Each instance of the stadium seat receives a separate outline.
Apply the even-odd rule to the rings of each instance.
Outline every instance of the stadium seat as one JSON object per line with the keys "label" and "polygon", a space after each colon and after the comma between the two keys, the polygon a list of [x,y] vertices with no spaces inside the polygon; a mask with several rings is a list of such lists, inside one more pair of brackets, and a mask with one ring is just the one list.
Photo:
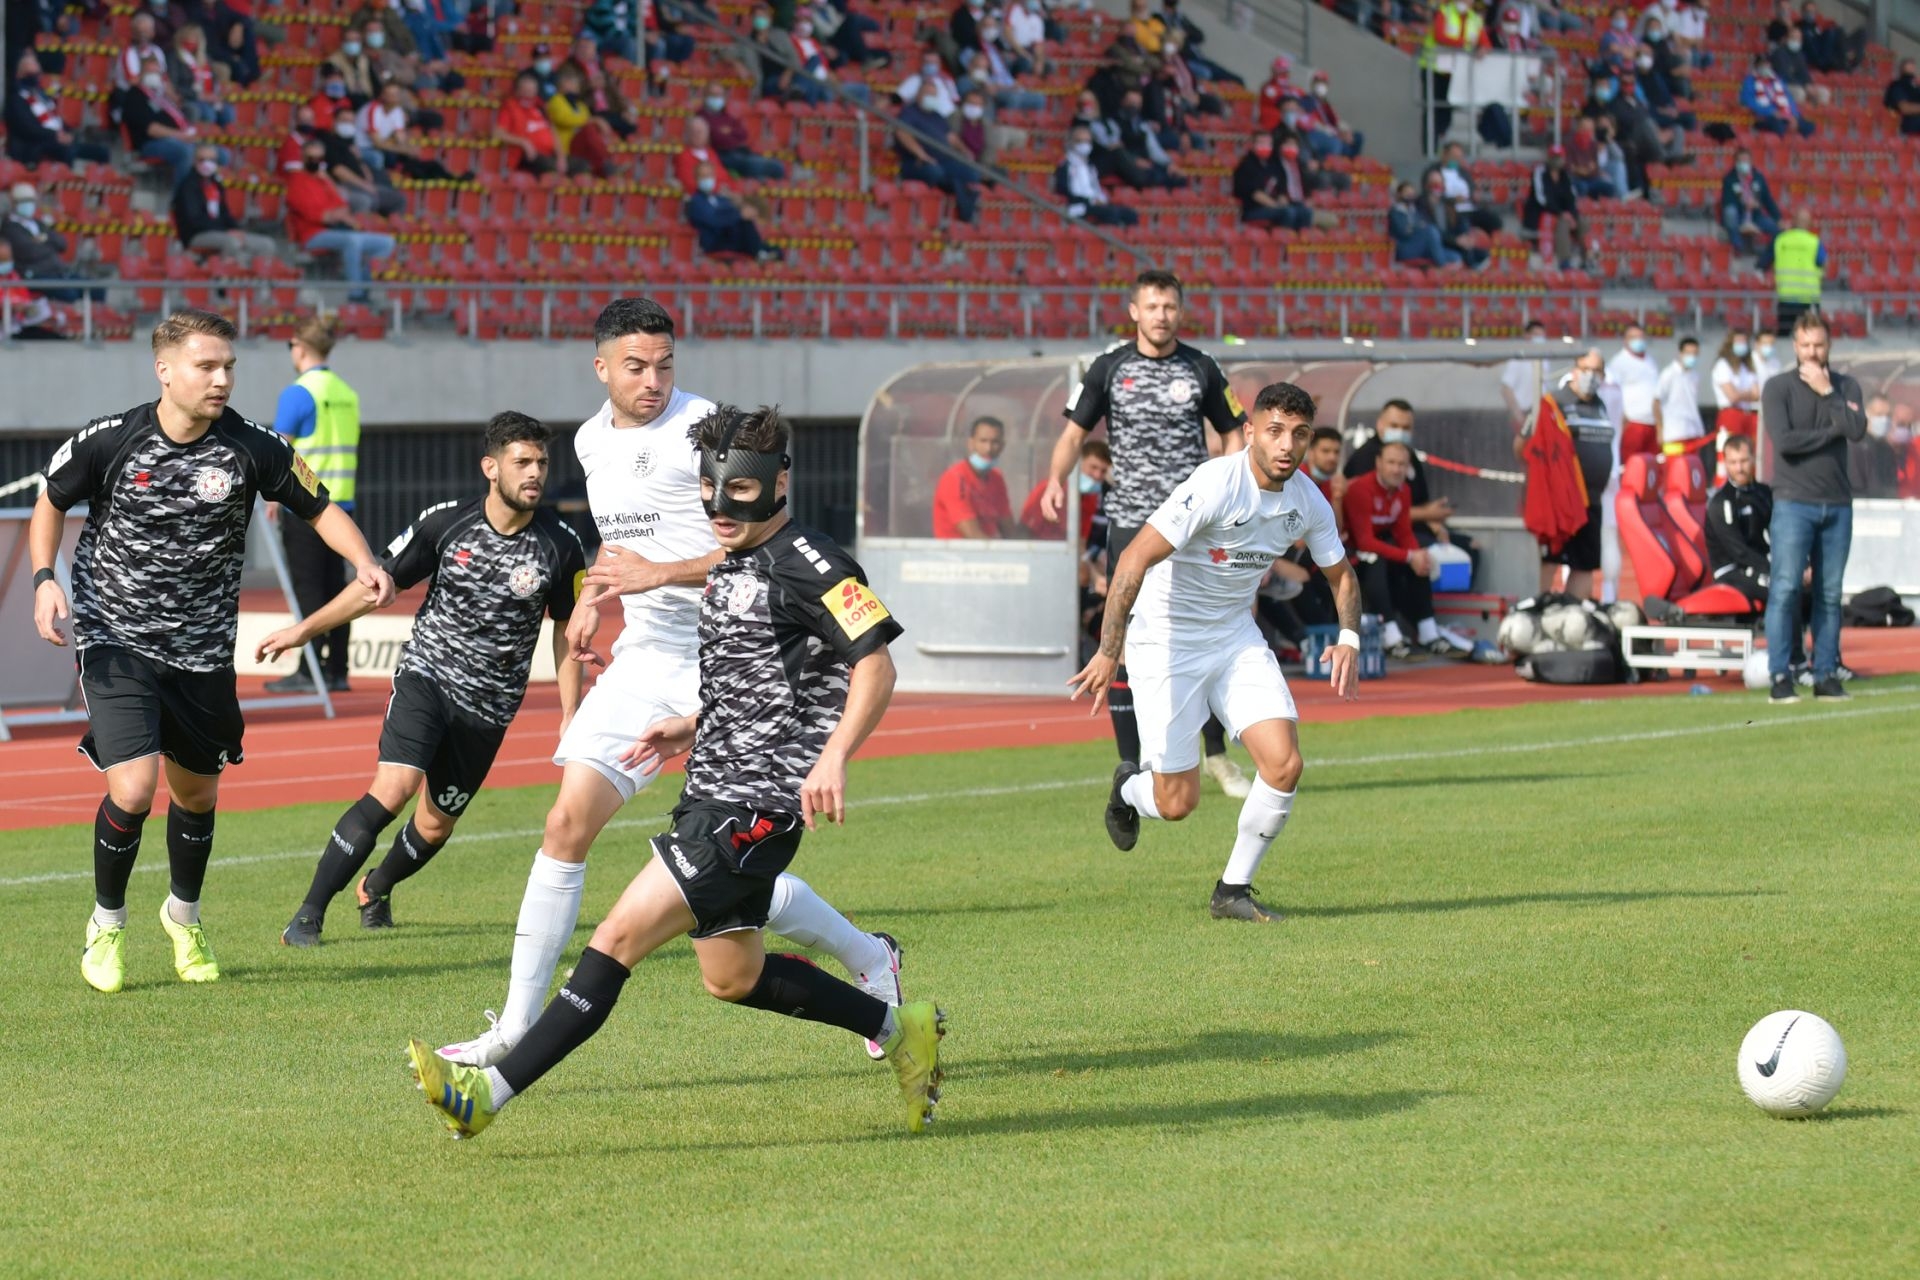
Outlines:
{"label": "stadium seat", "polygon": [[[1648,455],[1635,455],[1624,465],[1616,498],[1615,514],[1621,545],[1630,558],[1639,587],[1645,596],[1671,599],[1681,571],[1675,549],[1677,536],[1659,494],[1656,460]],[[1698,582],[1697,575],[1685,584],[1689,589]]]}

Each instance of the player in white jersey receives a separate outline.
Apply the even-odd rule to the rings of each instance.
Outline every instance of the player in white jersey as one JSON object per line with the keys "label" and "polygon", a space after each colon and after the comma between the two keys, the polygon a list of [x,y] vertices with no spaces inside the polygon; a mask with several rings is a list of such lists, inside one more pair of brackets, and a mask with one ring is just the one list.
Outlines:
{"label": "player in white jersey", "polygon": [[1106,815],[1107,832],[1122,851],[1135,847],[1142,816],[1178,821],[1194,810],[1199,796],[1197,732],[1211,711],[1248,750],[1258,770],[1225,872],[1213,891],[1209,909],[1213,917],[1270,923],[1283,917],[1255,899],[1251,878],[1288,818],[1303,765],[1298,745],[1295,701],[1253,616],[1255,594],[1277,558],[1302,539],[1333,589],[1341,631],[1329,650],[1330,682],[1341,698],[1354,696],[1362,593],[1341,544],[1333,510],[1312,480],[1297,470],[1310,445],[1315,407],[1312,397],[1291,383],[1275,383],[1261,390],[1248,425],[1248,448],[1201,464],[1152,515],[1117,564],[1109,584],[1100,650],[1071,681],[1076,696],[1092,693],[1097,714],[1124,654],[1140,729],[1141,760],[1117,767]]}
{"label": "player in white jersey", "polygon": [[[564,769],[518,916],[506,1006],[481,1037],[441,1048],[441,1055],[469,1066],[491,1066],[512,1048],[543,1009],[557,964],[578,921],[588,851],[609,820],[655,777],[622,760],[643,730],[662,720],[696,715],[700,706],[697,662],[699,603],[709,569],[723,557],[700,499],[698,456],[688,431],[715,405],[673,385],[673,319],[649,299],[625,298],[605,307],[596,323],[595,372],[608,389],[608,402],[578,430],[575,446],[586,476],[589,505],[603,543],[566,630],[573,660],[605,668],[563,729],[553,760]],[[889,935],[862,933],[800,879],[783,874],[776,883],[767,929],[839,960],[862,990],[897,1006],[899,947]],[[596,602],[610,593],[621,595],[625,624],[606,664],[592,648],[600,617]]]}

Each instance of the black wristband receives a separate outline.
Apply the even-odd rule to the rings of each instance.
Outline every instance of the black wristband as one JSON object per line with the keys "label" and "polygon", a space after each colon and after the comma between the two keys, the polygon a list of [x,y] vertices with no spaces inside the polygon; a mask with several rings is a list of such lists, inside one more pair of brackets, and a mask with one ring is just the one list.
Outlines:
{"label": "black wristband", "polygon": [[48,582],[56,581],[55,571],[51,568],[43,568],[36,571],[33,576],[33,586],[37,592],[38,587]]}

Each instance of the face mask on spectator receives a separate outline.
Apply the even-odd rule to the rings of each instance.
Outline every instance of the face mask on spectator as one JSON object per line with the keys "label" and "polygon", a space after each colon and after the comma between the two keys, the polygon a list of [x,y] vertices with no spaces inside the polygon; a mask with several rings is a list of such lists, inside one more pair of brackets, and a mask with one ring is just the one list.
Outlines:
{"label": "face mask on spectator", "polygon": [[1310,476],[1315,480],[1323,483],[1331,481],[1333,474],[1331,470],[1324,471],[1309,464],[1308,468]]}
{"label": "face mask on spectator", "polygon": [[970,465],[977,473],[984,474],[997,467],[997,459],[984,456],[970,452],[968,459]]}
{"label": "face mask on spectator", "polygon": [[1575,394],[1583,399],[1589,397],[1593,394],[1596,383],[1596,376],[1591,370],[1575,370],[1572,376],[1570,385]]}
{"label": "face mask on spectator", "polygon": [[0,260],[0,276],[9,276],[13,274],[15,269],[14,262],[11,256]]}
{"label": "face mask on spectator", "polygon": [[1643,71],[1650,71],[1654,64],[1653,58],[1649,55],[1642,55],[1636,58],[1635,65],[1638,70]]}
{"label": "face mask on spectator", "polygon": [[1296,160],[1300,152],[1297,144],[1289,142],[1281,146],[1280,153],[1283,158],[1289,160]]}
{"label": "face mask on spectator", "polygon": [[813,24],[809,21],[803,20],[798,22],[794,26],[793,31],[796,36],[803,38],[810,37],[813,33]]}
{"label": "face mask on spectator", "polygon": [[1696,353],[1685,353],[1680,356],[1680,362],[1683,368],[1690,370],[1696,366],[1698,357]]}
{"label": "face mask on spectator", "polygon": [[366,39],[367,45],[374,49],[383,48],[386,42],[385,32],[376,30],[368,33]]}
{"label": "face mask on spectator", "polygon": [[1874,415],[1867,418],[1867,430],[1869,435],[1876,439],[1885,439],[1890,433],[1890,417],[1886,415]]}
{"label": "face mask on spectator", "polygon": [[1899,448],[1906,448],[1910,443],[1913,435],[1911,427],[1894,423],[1890,428],[1888,437],[1889,443]]}
{"label": "face mask on spectator", "polygon": [[753,29],[757,31],[765,31],[770,27],[771,23],[770,18],[765,15],[755,15],[752,20]]}
{"label": "face mask on spectator", "polygon": [[1313,92],[1317,97],[1324,98],[1328,97],[1330,93],[1330,87],[1328,83],[1324,81],[1318,81],[1313,84]]}
{"label": "face mask on spectator", "polygon": [[1263,139],[1253,144],[1252,149],[1255,156],[1263,160],[1270,158],[1274,149],[1270,139]]}
{"label": "face mask on spectator", "polygon": [[1771,360],[1773,354],[1774,346],[1770,340],[1761,342],[1757,348],[1756,353],[1761,360]]}
{"label": "face mask on spectator", "polygon": [[335,130],[336,135],[342,138],[352,140],[356,135],[356,128],[352,120],[343,120],[336,123]]}
{"label": "face mask on spectator", "polygon": [[346,57],[353,58],[358,57],[362,50],[361,42],[357,40],[347,40],[342,43],[341,51]]}
{"label": "face mask on spectator", "polygon": [[710,95],[704,100],[707,111],[718,114],[725,109],[726,97],[718,95]]}
{"label": "face mask on spectator", "polygon": [[1797,39],[1791,39],[1785,42],[1785,47],[1791,52],[1798,53],[1802,47],[1802,42]]}
{"label": "face mask on spectator", "polygon": [[1394,443],[1405,444],[1410,443],[1412,436],[1412,431],[1402,428],[1384,428],[1379,432],[1382,443]]}
{"label": "face mask on spectator", "polygon": [[339,80],[330,80],[323,83],[323,94],[330,98],[340,98],[345,96],[346,91],[344,82]]}
{"label": "face mask on spectator", "polygon": [[305,166],[309,172],[317,174],[322,172],[325,165],[324,157],[308,157],[305,162]]}
{"label": "face mask on spectator", "polygon": [[1751,163],[1747,161],[1737,161],[1734,167],[1737,173],[1744,176],[1751,172]]}
{"label": "face mask on spectator", "polygon": [[987,42],[997,42],[1000,36],[1000,30],[996,27],[988,27],[981,30],[982,39]]}
{"label": "face mask on spectator", "polygon": [[1529,342],[1537,344],[1543,344],[1547,342],[1547,335],[1542,332],[1537,332],[1529,335]]}
{"label": "face mask on spectator", "polygon": [[1608,103],[1615,97],[1615,88],[1610,82],[1596,87],[1595,92],[1595,100],[1603,104]]}
{"label": "face mask on spectator", "polygon": [[698,190],[704,193],[711,193],[716,189],[717,181],[713,176],[699,178],[697,184]]}
{"label": "face mask on spectator", "polygon": [[984,116],[984,107],[981,103],[963,103],[961,108],[964,118],[971,120],[981,120]]}
{"label": "face mask on spectator", "polygon": [[1084,159],[1090,157],[1093,151],[1093,147],[1090,140],[1072,143],[1071,151],[1076,155]]}
{"label": "face mask on spectator", "polygon": [[1078,491],[1083,495],[1092,495],[1098,493],[1101,487],[1100,482],[1080,471],[1077,475],[1077,483]]}
{"label": "face mask on spectator", "polygon": [[1731,350],[1734,357],[1744,357],[1748,354],[1750,347],[1748,343],[1744,341],[1737,341],[1732,344]]}
{"label": "face mask on spectator", "polygon": [[158,94],[162,92],[164,87],[164,81],[161,75],[153,73],[148,73],[142,77],[141,82],[143,89],[150,94]]}
{"label": "face mask on spectator", "polygon": [[1628,18],[1622,14],[1614,17],[1611,21],[1611,26],[1613,30],[1623,32],[1627,30],[1629,26]]}
{"label": "face mask on spectator", "polygon": [[1625,345],[1628,351],[1636,355],[1641,355],[1645,353],[1647,344],[1644,338],[1631,338],[1626,341]]}
{"label": "face mask on spectator", "polygon": [[211,177],[218,171],[218,163],[214,159],[199,160],[196,164],[196,169],[202,176]]}
{"label": "face mask on spectator", "polygon": [[37,210],[37,201],[33,199],[15,200],[12,203],[13,210],[20,218],[30,220],[34,218]]}
{"label": "face mask on spectator", "polygon": [[923,94],[919,100],[919,106],[924,112],[937,113],[942,99],[936,94]]}
{"label": "face mask on spectator", "polygon": [[534,60],[533,67],[538,75],[543,76],[551,74],[553,67],[552,59],[542,58]]}
{"label": "face mask on spectator", "polygon": [[1644,38],[1651,43],[1659,43],[1664,41],[1666,32],[1658,27],[1652,27],[1647,30]]}

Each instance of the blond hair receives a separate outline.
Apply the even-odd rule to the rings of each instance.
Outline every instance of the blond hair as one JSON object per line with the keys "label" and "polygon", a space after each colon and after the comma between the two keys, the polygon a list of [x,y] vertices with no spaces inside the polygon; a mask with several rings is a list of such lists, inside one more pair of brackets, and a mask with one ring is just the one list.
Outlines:
{"label": "blond hair", "polygon": [[294,330],[293,338],[323,359],[329,356],[338,339],[340,322],[337,316],[324,316],[316,315],[301,322]]}
{"label": "blond hair", "polygon": [[154,327],[151,337],[152,350],[156,353],[179,346],[192,336],[199,334],[220,338],[230,342],[237,338],[237,330],[233,323],[217,313],[199,309],[188,308],[173,312]]}

